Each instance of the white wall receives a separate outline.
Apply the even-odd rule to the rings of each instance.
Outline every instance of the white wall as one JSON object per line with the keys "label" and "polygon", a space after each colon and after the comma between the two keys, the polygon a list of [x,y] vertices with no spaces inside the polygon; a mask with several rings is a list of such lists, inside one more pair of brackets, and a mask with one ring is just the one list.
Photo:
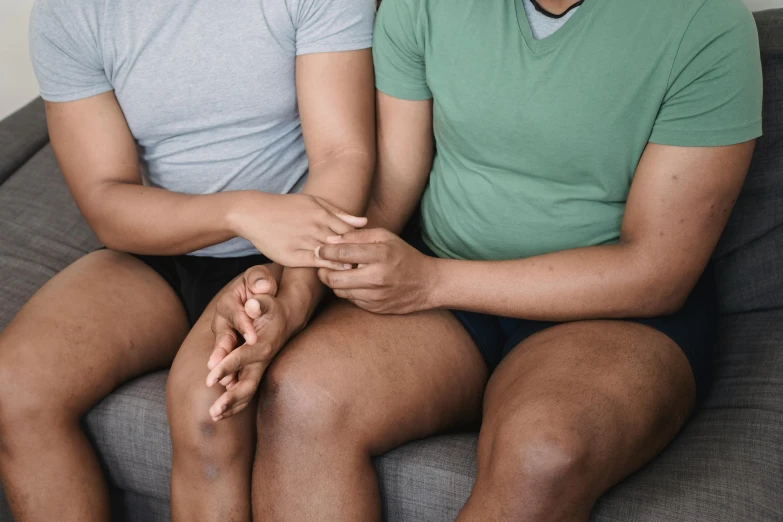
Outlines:
{"label": "white wall", "polygon": [[34,0],[0,0],[0,120],[4,117],[31,100],[37,95],[38,87],[29,59],[27,32],[30,11]]}
{"label": "white wall", "polygon": [[[37,83],[30,64],[27,34],[29,19],[29,13],[34,0],[0,0],[0,120],[34,98],[38,91]],[[754,10],[783,7],[783,0],[745,0],[749,7]]]}
{"label": "white wall", "polygon": [[745,2],[753,11],[759,10],[775,8],[779,8],[783,7],[783,0],[745,0]]}

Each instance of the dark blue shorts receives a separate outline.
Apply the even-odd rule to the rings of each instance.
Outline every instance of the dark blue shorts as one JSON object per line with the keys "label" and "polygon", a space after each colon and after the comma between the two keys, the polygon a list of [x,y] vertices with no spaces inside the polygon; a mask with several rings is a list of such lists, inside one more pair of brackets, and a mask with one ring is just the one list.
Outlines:
{"label": "dark blue shorts", "polygon": [[271,263],[269,259],[260,254],[245,257],[227,258],[220,258],[185,255],[168,256],[134,255],[139,259],[156,271],[172,288],[179,298],[187,314],[191,326],[197,321],[212,299],[232,280],[253,266]]}
{"label": "dark blue shorts", "polygon": [[[631,318],[622,320],[646,325],[668,336],[681,348],[690,363],[696,383],[697,403],[701,402],[709,388],[718,318],[716,288],[713,267],[709,264],[682,308],[676,313],[662,317],[637,319]],[[452,310],[452,312],[470,334],[480,351],[490,371],[494,370],[501,361],[520,343],[536,333],[561,323],[510,318],[471,312]],[[437,257],[422,239],[420,233],[409,233],[404,236],[410,244],[428,256]]]}

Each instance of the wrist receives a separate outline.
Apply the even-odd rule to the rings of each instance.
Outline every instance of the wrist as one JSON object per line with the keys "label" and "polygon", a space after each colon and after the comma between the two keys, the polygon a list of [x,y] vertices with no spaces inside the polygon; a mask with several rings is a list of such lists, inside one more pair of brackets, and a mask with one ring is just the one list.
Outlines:
{"label": "wrist", "polygon": [[238,191],[232,193],[234,197],[232,204],[224,206],[224,220],[229,230],[237,237],[242,237],[247,239],[248,231],[246,228],[251,220],[247,219],[249,214],[258,212],[264,210],[268,207],[268,201],[272,195],[263,192],[255,191]]}
{"label": "wrist", "polygon": [[444,260],[436,257],[427,257],[425,267],[425,286],[424,299],[425,309],[437,309],[447,307],[444,290],[446,278],[448,273],[444,268]]}
{"label": "wrist", "polygon": [[290,283],[278,293],[278,298],[286,318],[286,338],[289,339],[305,328],[316,305],[318,297],[305,285],[295,283],[291,284]]}

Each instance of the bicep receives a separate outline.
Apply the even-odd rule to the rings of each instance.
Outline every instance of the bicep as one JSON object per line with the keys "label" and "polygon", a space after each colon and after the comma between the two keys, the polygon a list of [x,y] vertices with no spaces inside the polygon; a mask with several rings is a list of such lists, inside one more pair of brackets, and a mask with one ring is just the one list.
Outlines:
{"label": "bicep", "polygon": [[755,142],[749,141],[740,144],[716,147],[676,147],[650,143],[643,154],[636,171],[627,201],[620,241],[637,249],[649,268],[662,273],[672,280],[693,285],[706,265],[720,237],[747,174]]}
{"label": "bicep", "polygon": [[404,191],[406,197],[418,200],[428,180],[434,155],[434,142],[432,122],[432,99],[420,101],[405,100],[393,97],[378,91],[377,96],[378,118],[378,166],[376,174],[376,184],[373,194],[383,200],[389,193],[397,198],[397,192]]}
{"label": "bicep", "polygon": [[135,143],[121,109],[112,91],[81,100],[57,103],[46,102],[46,112],[52,146],[69,188],[82,212],[89,218],[98,199],[95,195],[105,184],[116,183],[142,184]]}
{"label": "bicep", "polygon": [[350,153],[367,155],[374,163],[375,139],[375,109],[373,101],[373,78],[371,50],[365,50],[299,55],[296,60],[296,85],[300,116],[307,154],[311,167],[340,154]]}

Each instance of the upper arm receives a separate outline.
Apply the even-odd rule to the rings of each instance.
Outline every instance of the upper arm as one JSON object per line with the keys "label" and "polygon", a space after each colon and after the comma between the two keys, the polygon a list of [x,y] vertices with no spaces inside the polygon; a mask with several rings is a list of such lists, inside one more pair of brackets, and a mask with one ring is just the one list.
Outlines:
{"label": "upper arm", "polygon": [[311,166],[330,159],[337,154],[351,153],[364,155],[370,163],[375,164],[375,114],[371,50],[366,49],[353,51],[320,53],[303,55],[297,58],[296,74],[297,94],[300,116],[307,154]]}
{"label": "upper arm", "polygon": [[[375,161],[375,110],[373,100],[373,76],[371,51],[373,22],[375,14],[375,0],[291,0],[290,7],[295,33],[296,71],[296,87],[301,124],[310,171],[305,191],[325,198],[349,211],[357,211],[364,206]],[[321,173],[334,172],[337,167],[340,173],[324,178]]]}
{"label": "upper arm", "polygon": [[100,211],[100,189],[108,184],[119,183],[141,184],[141,179],[136,146],[121,109],[112,91],[81,100],[60,103],[46,102],[46,111],[51,143],[64,176],[78,206],[88,220],[92,220]]}
{"label": "upper arm", "polygon": [[754,148],[754,140],[745,143],[716,147],[681,147],[653,144],[648,145],[638,166],[628,199],[621,234],[621,241],[636,248],[645,267],[655,272],[656,277],[673,285],[679,300],[685,299],[703,271],[722,233],[746,176]]}
{"label": "upper arm", "polygon": [[714,0],[705,2],[693,18],[684,34],[673,64],[667,92],[663,100],[648,144],[637,167],[627,202],[621,235],[622,241],[639,247],[648,268],[669,283],[685,298],[707,263],[723,230],[748,170],[756,138],[761,134],[762,79],[757,36],[753,19],[746,7],[732,0]]}
{"label": "upper arm", "polygon": [[377,98],[378,123],[377,127],[378,141],[378,160],[372,195],[373,211],[382,214],[378,216],[368,216],[375,221],[381,220],[384,227],[397,231],[402,228],[416,207],[430,175],[434,152],[434,141],[432,127],[432,100],[415,101],[398,99],[378,91]]}
{"label": "upper arm", "polygon": [[98,24],[100,2],[88,0],[36,0],[32,11],[29,34],[31,58],[40,86],[41,95],[46,102],[47,121],[52,145],[69,187],[81,211],[90,220],[100,199],[92,196],[107,180],[140,183],[140,178],[135,144],[103,67]]}
{"label": "upper arm", "polygon": [[433,99],[426,79],[425,36],[420,0],[395,0],[381,4],[376,22],[373,50],[377,93],[377,108],[378,160],[372,198],[372,210],[381,215],[369,216],[392,230],[402,228],[418,203],[430,174],[434,152],[433,121]]}

